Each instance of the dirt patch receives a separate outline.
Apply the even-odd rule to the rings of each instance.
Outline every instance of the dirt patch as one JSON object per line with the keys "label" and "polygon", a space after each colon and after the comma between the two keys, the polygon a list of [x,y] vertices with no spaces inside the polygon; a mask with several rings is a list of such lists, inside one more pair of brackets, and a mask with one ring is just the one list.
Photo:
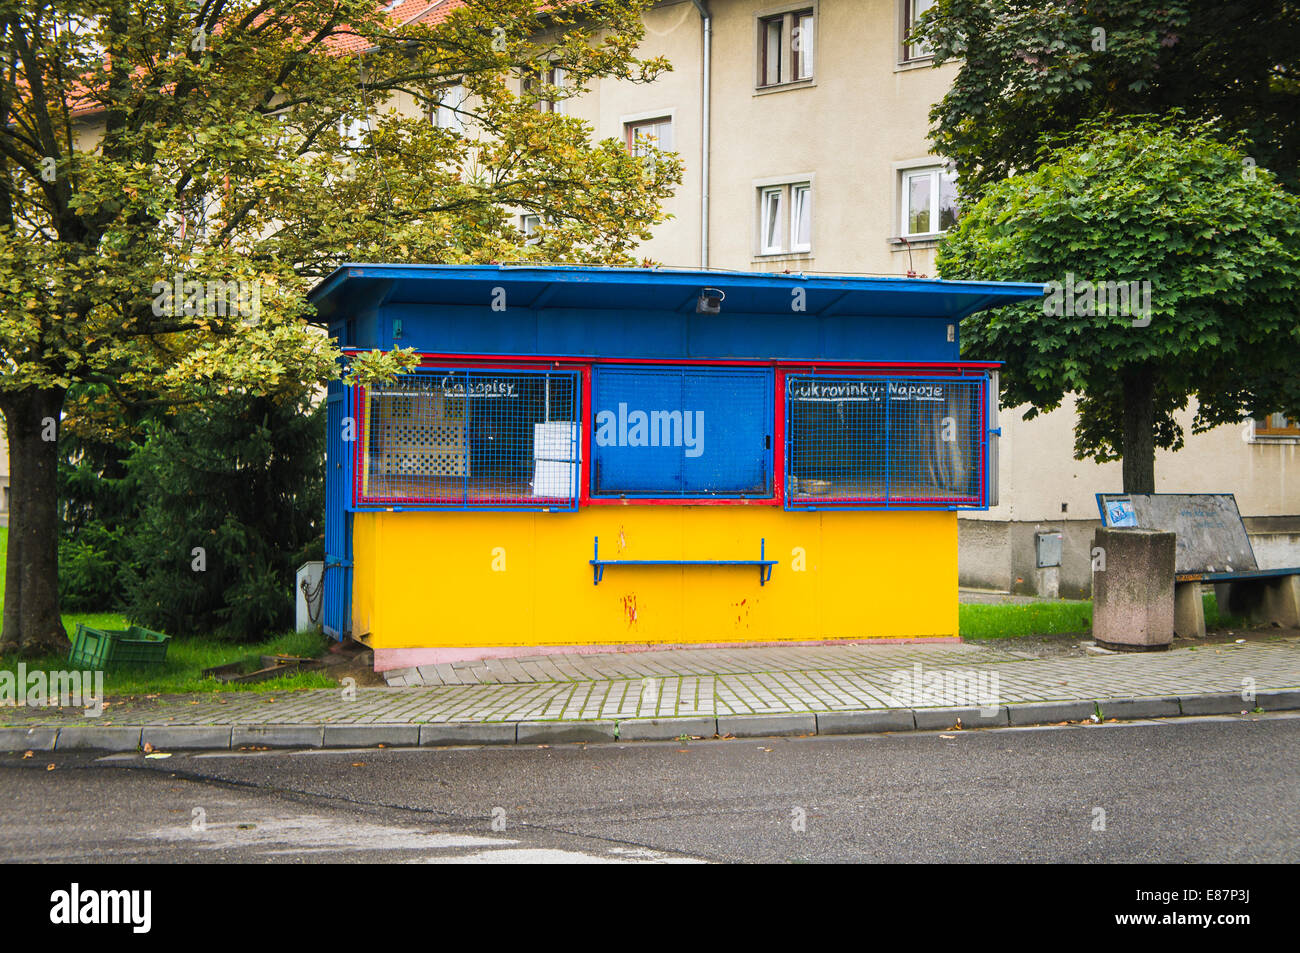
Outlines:
{"label": "dirt patch", "polygon": [[374,671],[373,652],[362,643],[352,641],[345,643],[336,643],[322,656],[321,660],[325,667],[319,671],[341,683],[344,678],[353,678],[357,687],[384,687],[386,683],[382,675]]}

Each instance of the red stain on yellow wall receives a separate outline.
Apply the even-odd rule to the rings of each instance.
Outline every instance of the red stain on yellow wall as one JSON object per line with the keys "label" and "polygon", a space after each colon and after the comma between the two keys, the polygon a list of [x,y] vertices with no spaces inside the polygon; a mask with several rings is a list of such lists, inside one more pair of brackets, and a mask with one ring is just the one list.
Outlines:
{"label": "red stain on yellow wall", "polygon": [[622,599],[623,610],[628,622],[629,627],[633,626],[637,622],[638,614],[635,595],[624,595]]}
{"label": "red stain on yellow wall", "polygon": [[732,604],[737,611],[737,626],[748,625],[749,608],[747,603],[747,599],[742,599],[738,602]]}

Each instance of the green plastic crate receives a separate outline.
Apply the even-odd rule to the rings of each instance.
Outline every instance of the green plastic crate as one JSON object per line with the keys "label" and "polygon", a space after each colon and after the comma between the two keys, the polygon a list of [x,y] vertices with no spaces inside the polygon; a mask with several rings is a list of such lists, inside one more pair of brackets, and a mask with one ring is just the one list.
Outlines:
{"label": "green plastic crate", "polygon": [[125,629],[97,629],[78,623],[68,659],[71,666],[95,669],[103,669],[119,665],[161,664],[165,661],[169,636],[136,626]]}

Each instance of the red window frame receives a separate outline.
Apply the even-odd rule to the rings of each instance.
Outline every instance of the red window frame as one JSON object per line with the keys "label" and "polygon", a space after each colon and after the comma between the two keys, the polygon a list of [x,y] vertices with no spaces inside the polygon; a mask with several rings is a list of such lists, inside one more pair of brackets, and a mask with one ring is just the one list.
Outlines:
{"label": "red window frame", "polygon": [[[979,377],[1000,366],[995,362],[907,362],[787,361],[630,358],[598,358],[571,355],[537,356],[421,353],[419,367],[483,370],[563,371],[579,373],[581,424],[578,429],[580,461],[577,508],[589,506],[765,506],[781,508],[785,505],[785,389],[787,375],[845,374],[850,373],[892,375],[919,373],[929,376]],[[774,371],[773,494],[764,498],[704,498],[680,497],[620,499],[591,497],[591,443],[592,439],[591,368],[600,364],[770,368]],[[361,454],[365,445],[364,387],[353,386],[353,407],[358,409],[356,416],[357,440],[354,449],[353,486],[348,489],[355,506]],[[395,502],[391,505],[369,501],[364,505],[378,509],[408,506],[414,510],[423,504],[416,501]],[[987,476],[987,450],[981,464],[981,496]],[[945,501],[915,501],[942,506]],[[349,349],[347,355],[363,352]]]}

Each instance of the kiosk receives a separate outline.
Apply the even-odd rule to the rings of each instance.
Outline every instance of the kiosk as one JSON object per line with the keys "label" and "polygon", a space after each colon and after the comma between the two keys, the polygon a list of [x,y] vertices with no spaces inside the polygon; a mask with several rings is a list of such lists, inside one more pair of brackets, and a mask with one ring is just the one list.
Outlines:
{"label": "kiosk", "polygon": [[354,637],[373,647],[378,669],[498,655],[689,643],[951,638],[957,635],[957,512],[988,508],[997,484],[996,364],[960,360],[958,322],[972,312],[1043,295],[1041,284],[559,266],[434,266],[345,264],[318,285],[309,297],[345,353],[410,346],[420,354],[419,370],[375,389],[332,383],[328,392],[327,501],[324,626],[334,638]]}

